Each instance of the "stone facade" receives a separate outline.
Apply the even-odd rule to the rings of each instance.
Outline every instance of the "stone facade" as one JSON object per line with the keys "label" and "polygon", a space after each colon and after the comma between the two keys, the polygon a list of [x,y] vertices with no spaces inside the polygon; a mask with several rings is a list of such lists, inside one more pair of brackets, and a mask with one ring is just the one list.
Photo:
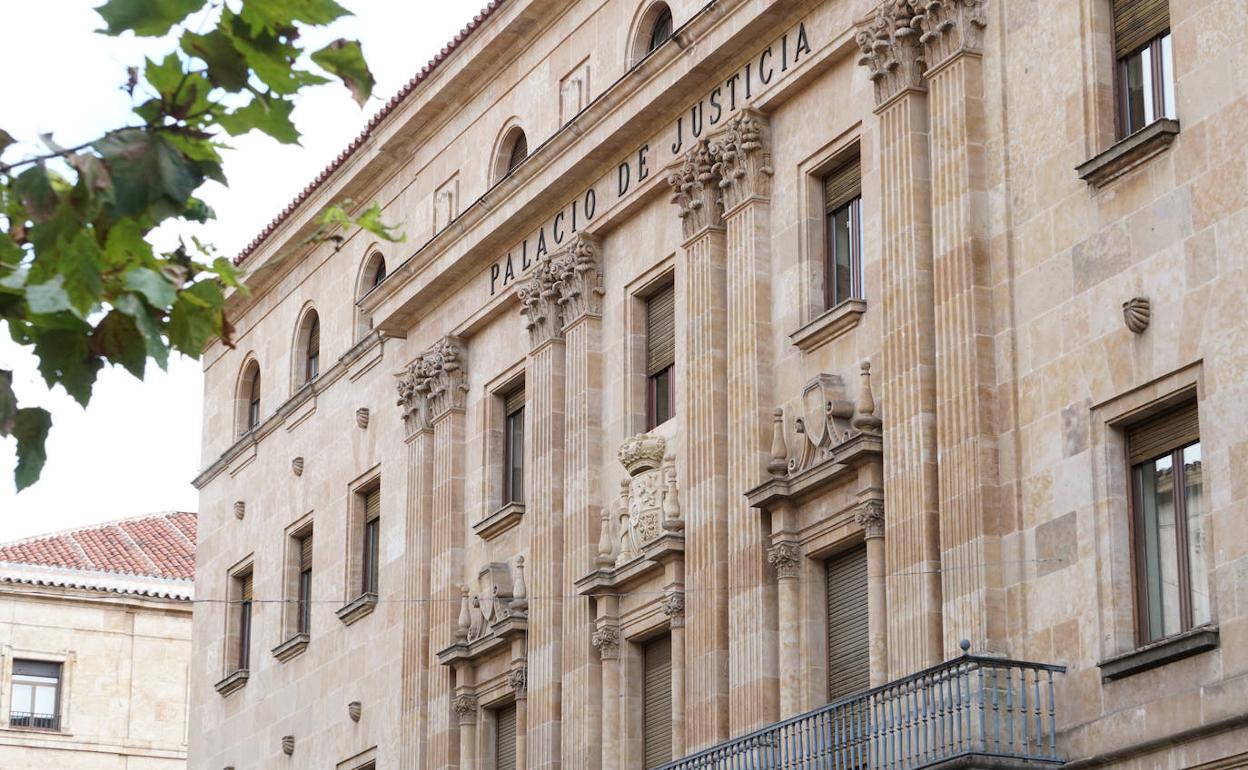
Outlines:
{"label": "stone facade", "polygon": [[[1248,88],[1242,80],[1248,10],[1239,0],[1170,2],[1177,118],[1115,141],[1111,0],[836,0],[669,2],[675,37],[646,54],[659,3],[510,0],[494,4],[374,122],[356,146],[239,258],[253,291],[231,298],[237,346],[207,348],[198,593],[227,598],[242,575],[255,584],[250,666],[240,679],[229,604],[206,604],[196,611],[192,767],[492,768],[500,709],[514,705],[518,767],[629,770],[643,766],[643,643],[670,638],[673,759],[824,705],[830,696],[827,560],[865,550],[866,682],[881,686],[964,653],[1054,664],[1056,753],[1078,766],[1229,767],[1248,761],[1248,540],[1237,518],[1248,496],[1241,469],[1248,463],[1248,327],[1240,311],[1248,291]],[[1193,395],[1198,402],[1211,621],[1153,648],[1139,642],[1125,434],[1142,416]],[[861,173],[859,289],[829,309],[824,177],[854,157]],[[675,288],[675,418],[647,431],[646,298],[667,285]],[[339,197],[381,201],[409,241],[304,244],[318,210]],[[506,398],[524,387],[524,496],[509,500],[503,484]],[[300,641],[284,608],[295,597],[291,543],[312,532],[311,621]],[[360,591],[364,495],[381,489],[377,592]],[[300,383],[297,327],[312,307],[320,316],[321,375]],[[246,425],[246,373],[254,360],[262,380],[259,424]],[[506,162],[517,126],[534,152],[512,169]]]}

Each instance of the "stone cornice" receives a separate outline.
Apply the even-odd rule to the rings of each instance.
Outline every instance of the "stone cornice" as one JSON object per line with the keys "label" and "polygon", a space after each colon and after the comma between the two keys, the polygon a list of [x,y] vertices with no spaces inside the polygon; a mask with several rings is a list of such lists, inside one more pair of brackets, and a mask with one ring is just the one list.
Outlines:
{"label": "stone cornice", "polygon": [[914,24],[921,32],[919,39],[925,50],[925,59],[929,66],[929,74],[940,67],[960,53],[982,53],[983,31],[986,26],[985,0],[912,0],[915,8]]}
{"label": "stone cornice", "polygon": [[771,195],[772,153],[769,121],[764,115],[754,110],[746,109],[729,119],[724,129],[712,137],[710,149],[714,162],[712,171],[718,178],[725,210],[730,212],[752,197],[767,199]]}
{"label": "stone cornice", "polygon": [[923,72],[926,68],[923,46],[920,42],[920,31],[915,25],[916,12],[910,0],[885,0],[870,19],[859,23],[855,38],[861,53],[858,63],[867,67],[874,85],[877,107],[882,106],[892,98],[907,90],[922,90],[926,88]]}
{"label": "stone cornice", "polygon": [[714,171],[715,159],[711,151],[709,140],[704,138],[682,156],[681,160],[668,175],[667,180],[673,191],[671,202],[677,206],[685,239],[690,240],[708,228],[722,228],[723,199],[718,177]]}

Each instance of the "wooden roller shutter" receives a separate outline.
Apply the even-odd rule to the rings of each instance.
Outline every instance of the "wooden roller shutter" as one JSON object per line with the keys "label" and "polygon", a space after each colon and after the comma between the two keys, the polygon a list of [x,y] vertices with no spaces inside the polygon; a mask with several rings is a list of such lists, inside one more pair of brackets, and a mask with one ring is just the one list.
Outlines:
{"label": "wooden roller shutter", "polygon": [[674,364],[675,348],[674,287],[668,286],[651,296],[647,301],[647,375],[653,375]]}
{"label": "wooden roller shutter", "polygon": [[1169,412],[1128,431],[1128,448],[1131,465],[1147,461],[1173,450],[1199,440],[1199,429],[1196,403],[1192,402]]}
{"label": "wooden roller shutter", "polygon": [[243,603],[252,601],[253,591],[253,575],[249,572],[239,577],[240,583],[240,599]]}
{"label": "wooden roller shutter", "polygon": [[864,545],[826,561],[827,594],[828,698],[834,700],[867,689],[869,685],[869,641],[866,549]]}
{"label": "wooden roller shutter", "polygon": [[504,414],[509,416],[524,406],[525,402],[525,392],[523,387],[515,389],[504,397]]}
{"label": "wooden roller shutter", "polygon": [[309,533],[300,539],[300,571],[310,570],[312,566],[313,542],[312,535]]}
{"label": "wooden roller shutter", "polygon": [[377,488],[365,494],[365,522],[379,518],[380,512],[380,490]]}
{"label": "wooden roller shutter", "polygon": [[516,712],[516,707],[513,703],[496,710],[496,719],[495,770],[516,770],[516,741],[517,737]]}
{"label": "wooden roller shutter", "polygon": [[672,692],[671,675],[672,669],[670,636],[664,636],[646,644],[644,651],[644,676],[643,715],[644,767],[648,769],[660,766],[672,760]]}
{"label": "wooden roller shutter", "polygon": [[861,181],[860,158],[856,155],[824,177],[825,209],[829,213],[839,208],[861,194]]}
{"label": "wooden roller shutter", "polygon": [[1132,53],[1153,39],[1167,32],[1170,26],[1168,11],[1169,0],[1113,0],[1115,56],[1121,58]]}

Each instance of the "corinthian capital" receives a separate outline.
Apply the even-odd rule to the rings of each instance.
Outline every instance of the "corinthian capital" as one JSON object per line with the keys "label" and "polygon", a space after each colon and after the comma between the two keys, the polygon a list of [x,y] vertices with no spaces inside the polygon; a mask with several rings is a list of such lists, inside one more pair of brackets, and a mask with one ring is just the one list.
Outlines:
{"label": "corinthian capital", "polygon": [[412,386],[415,393],[426,401],[425,414],[428,420],[433,421],[452,410],[463,410],[467,392],[464,348],[462,340],[456,337],[446,337],[437,343],[408,369],[415,375]]}
{"label": "corinthian capital", "polygon": [[709,227],[721,226],[723,205],[718,179],[713,169],[715,165],[708,140],[703,138],[685,154],[679,166],[668,175],[668,182],[674,192],[671,202],[678,207],[685,238],[689,239]]}
{"label": "corinthian capital", "polygon": [[916,25],[914,3],[923,0],[885,0],[868,21],[860,23],[855,38],[862,54],[858,63],[867,67],[874,85],[877,106],[906,89],[921,89],[925,87],[923,76],[925,65],[923,47],[919,40],[920,32]]}
{"label": "corinthian capital", "polygon": [[786,542],[774,544],[768,551],[767,557],[768,563],[775,569],[778,579],[793,579],[800,576],[801,564],[801,549],[796,543]]}
{"label": "corinthian capital", "polygon": [[535,349],[549,340],[562,337],[562,320],[556,285],[555,270],[549,257],[544,257],[536,265],[528,282],[517,290],[517,295],[520,301],[521,309],[530,338],[531,348]]}
{"label": "corinthian capital", "polygon": [[601,659],[605,660],[612,659],[618,659],[620,640],[618,627],[611,625],[606,625],[597,629],[594,633],[591,640],[592,646],[598,649]]}
{"label": "corinthian capital", "polygon": [[986,17],[983,0],[914,0],[915,14],[914,23],[921,32],[919,39],[925,50],[925,60],[932,69],[959,53],[979,53],[982,49],[983,30],[986,25]]}
{"label": "corinthian capital", "polygon": [[600,245],[594,237],[582,232],[575,235],[565,251],[553,261],[552,270],[562,315],[564,329],[586,315],[597,316],[601,314],[602,298],[604,294],[600,252]]}
{"label": "corinthian capital", "polygon": [[475,694],[467,693],[460,693],[454,697],[452,704],[452,708],[458,719],[459,724],[469,724],[475,721],[478,704],[478,700]]}
{"label": "corinthian capital", "polygon": [[866,500],[855,511],[855,520],[864,530],[864,535],[867,539],[883,537],[885,523],[883,502],[879,500]]}
{"label": "corinthian capital", "polygon": [[427,399],[419,389],[419,384],[427,377],[421,370],[422,358],[397,374],[395,383],[398,394],[397,405],[403,410],[401,415],[409,435],[425,430],[429,425]]}
{"label": "corinthian capital", "polygon": [[769,197],[772,177],[770,135],[769,125],[765,116],[752,110],[744,110],[728,120],[724,129],[711,140],[710,149],[714,162],[712,170],[719,179],[725,210],[729,211],[752,196]]}

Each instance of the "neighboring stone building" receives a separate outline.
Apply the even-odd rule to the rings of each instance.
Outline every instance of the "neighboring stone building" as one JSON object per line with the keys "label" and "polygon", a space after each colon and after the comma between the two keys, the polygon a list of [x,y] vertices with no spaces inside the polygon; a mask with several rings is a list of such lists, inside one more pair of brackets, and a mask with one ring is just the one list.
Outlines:
{"label": "neighboring stone building", "polygon": [[173,512],[133,518],[0,544],[0,769],[9,770],[175,770],[186,767],[196,514]]}
{"label": "neighboring stone building", "polygon": [[[370,122],[368,129],[239,256],[251,293],[230,299],[235,345],[207,348],[198,594],[191,748],[194,768],[639,770],[708,749],[687,767],[920,767],[963,755],[971,766],[1233,767],[1248,760],[1248,320],[1248,45],[1248,5],[1241,0],[598,0],[494,2]],[[339,199],[379,201],[408,242],[374,243],[364,234],[309,246],[317,212]]]}

